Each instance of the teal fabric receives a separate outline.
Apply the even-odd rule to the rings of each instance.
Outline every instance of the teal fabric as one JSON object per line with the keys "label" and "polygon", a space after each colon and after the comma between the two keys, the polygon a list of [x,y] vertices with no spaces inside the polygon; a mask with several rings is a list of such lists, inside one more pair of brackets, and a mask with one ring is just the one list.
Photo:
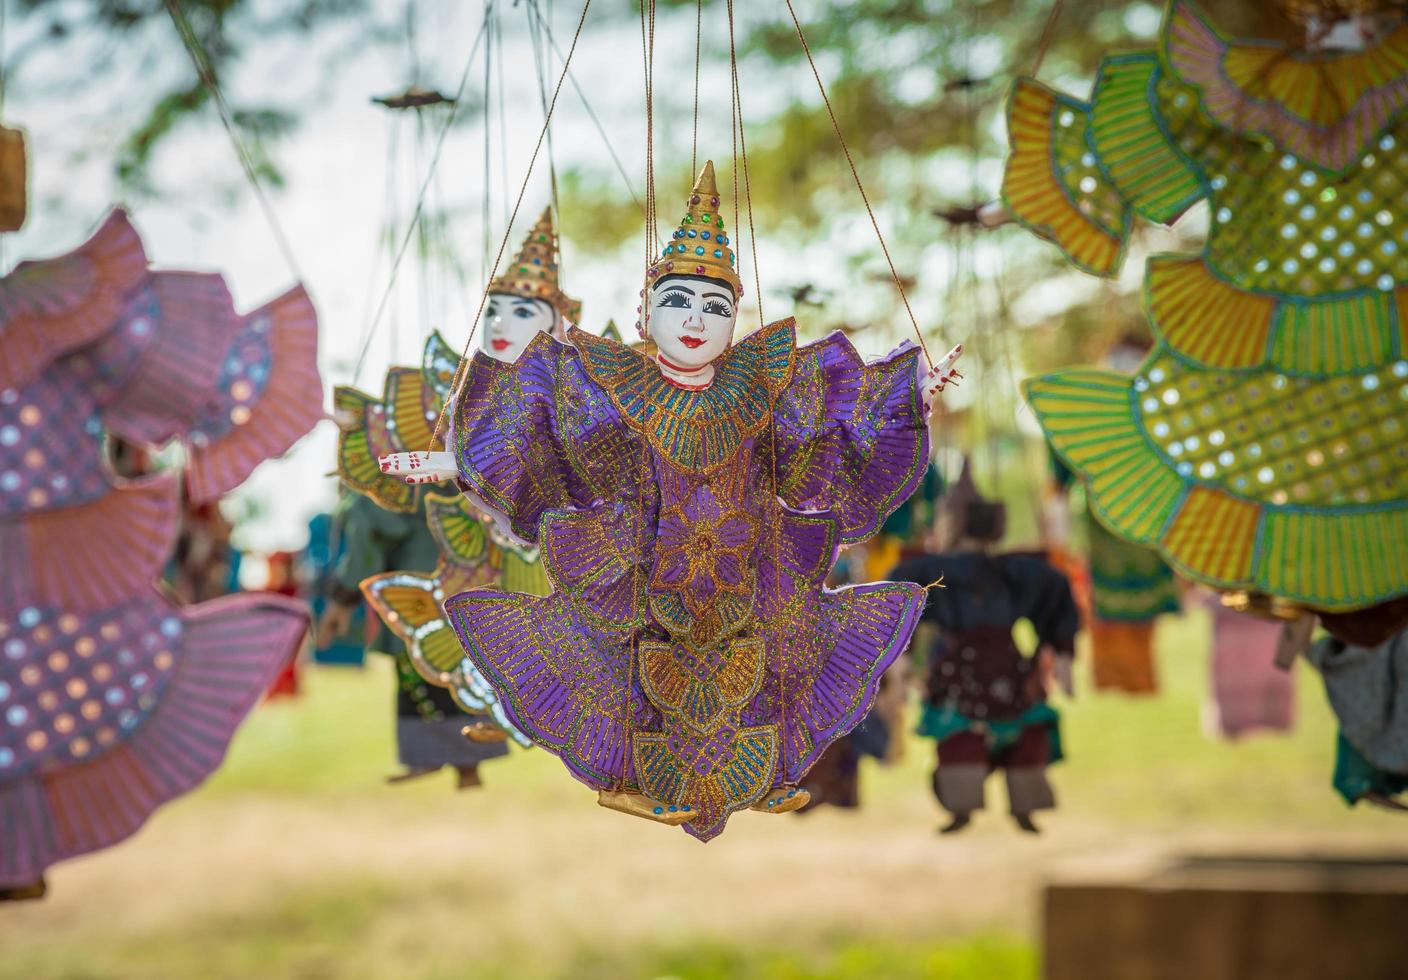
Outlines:
{"label": "teal fabric", "polygon": [[934,738],[940,742],[961,732],[972,732],[983,736],[986,742],[990,758],[994,758],[1014,744],[1025,729],[1035,725],[1047,725],[1050,747],[1048,764],[1060,761],[1064,756],[1061,738],[1059,712],[1044,701],[1033,705],[1016,718],[1000,721],[980,721],[968,718],[949,705],[938,707],[926,703],[916,734]]}
{"label": "teal fabric", "polygon": [[1392,797],[1408,790],[1408,777],[1379,769],[1370,762],[1342,734],[1337,737],[1336,761],[1333,779],[1334,788],[1352,806],[1366,794],[1373,792]]}
{"label": "teal fabric", "polygon": [[[333,580],[344,594],[353,594],[362,580],[373,575],[394,570],[420,572],[433,572],[439,560],[438,546],[426,523],[425,494],[418,495],[416,511],[410,514],[400,514],[380,508],[370,498],[354,494],[339,510],[343,531],[344,551],[333,571]],[[403,649],[403,643],[382,623],[369,649],[377,652],[392,655]]]}

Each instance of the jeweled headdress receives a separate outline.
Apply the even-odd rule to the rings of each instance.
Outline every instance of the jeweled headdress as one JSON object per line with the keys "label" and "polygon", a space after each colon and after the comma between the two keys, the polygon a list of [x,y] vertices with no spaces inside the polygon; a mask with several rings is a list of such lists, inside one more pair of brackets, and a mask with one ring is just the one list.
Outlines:
{"label": "jeweled headdress", "polygon": [[546,208],[525,240],[519,253],[504,273],[492,280],[488,292],[546,301],[551,305],[567,320],[575,324],[580,316],[581,302],[568,296],[561,291],[558,280],[558,239],[552,223],[551,208]]}
{"label": "jeweled headdress", "polygon": [[707,160],[695,183],[689,199],[687,212],[660,257],[647,268],[647,285],[668,274],[702,276],[726,282],[733,290],[735,297],[742,296],[742,283],[735,269],[736,256],[725,228],[713,162]]}

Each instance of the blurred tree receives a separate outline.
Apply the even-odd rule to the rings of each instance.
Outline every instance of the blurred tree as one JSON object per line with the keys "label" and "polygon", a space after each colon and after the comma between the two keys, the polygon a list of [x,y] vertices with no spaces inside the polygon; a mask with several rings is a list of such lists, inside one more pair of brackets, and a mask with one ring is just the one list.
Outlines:
{"label": "blurred tree", "polygon": [[[36,84],[49,94],[111,85],[117,67],[140,68],[141,84],[137,91],[121,91],[122,117],[131,121],[112,164],[121,189],[129,195],[154,194],[149,178],[155,154],[166,138],[210,106],[210,93],[197,74],[173,24],[166,0],[14,0],[11,31],[23,40],[7,53],[6,75],[23,79],[27,65],[43,56],[47,70]],[[356,34],[326,55],[333,63],[368,44],[393,42],[402,36],[399,20],[380,24],[367,0],[296,0],[275,4],[243,0],[179,0],[178,7],[230,103],[232,121],[247,146],[260,177],[276,184],[281,180],[269,147],[296,126],[307,108],[276,89],[267,89],[257,98],[246,99],[223,83],[241,67],[256,45],[311,38],[334,24],[356,21]]]}

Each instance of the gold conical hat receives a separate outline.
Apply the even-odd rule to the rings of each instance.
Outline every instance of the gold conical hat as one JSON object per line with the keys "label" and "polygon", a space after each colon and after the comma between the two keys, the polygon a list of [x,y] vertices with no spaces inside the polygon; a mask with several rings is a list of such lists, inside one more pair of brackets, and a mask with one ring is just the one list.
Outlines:
{"label": "gold conical hat", "polygon": [[735,269],[736,259],[733,243],[727,235],[712,161],[707,161],[697,179],[689,198],[687,212],[662,254],[647,270],[647,284],[667,275],[685,275],[702,276],[728,283],[737,297],[743,294],[742,283]]}
{"label": "gold conical hat", "polygon": [[505,272],[490,282],[489,292],[547,301],[567,320],[575,324],[580,316],[581,302],[565,295],[560,289],[558,279],[558,240],[553,225],[550,207],[545,209],[524,241],[522,248]]}

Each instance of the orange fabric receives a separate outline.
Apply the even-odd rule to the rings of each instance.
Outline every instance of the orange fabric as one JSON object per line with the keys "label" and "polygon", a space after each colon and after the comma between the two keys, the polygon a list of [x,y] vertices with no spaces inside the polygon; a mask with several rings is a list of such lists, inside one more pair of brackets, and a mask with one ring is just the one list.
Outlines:
{"label": "orange fabric", "polygon": [[1092,619],[1090,627],[1094,681],[1098,690],[1115,690],[1136,694],[1150,694],[1158,691],[1153,656],[1154,622],[1125,623]]}

